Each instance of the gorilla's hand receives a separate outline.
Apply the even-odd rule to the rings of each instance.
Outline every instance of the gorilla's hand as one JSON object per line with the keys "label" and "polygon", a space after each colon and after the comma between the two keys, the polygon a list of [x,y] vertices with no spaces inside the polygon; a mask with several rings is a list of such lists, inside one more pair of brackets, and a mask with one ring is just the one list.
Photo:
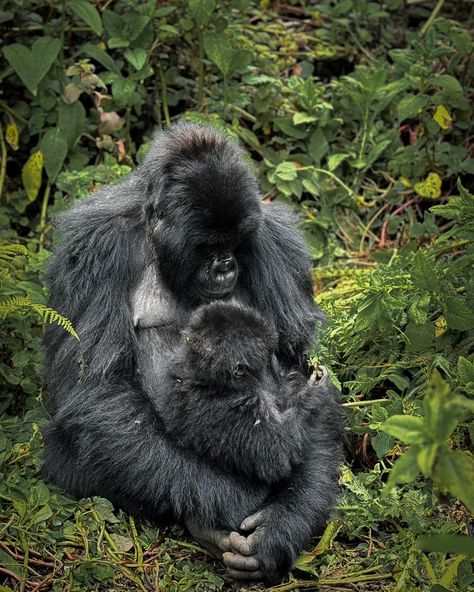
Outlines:
{"label": "gorilla's hand", "polygon": [[239,529],[249,533],[246,537],[236,532],[230,533],[229,541],[231,546],[231,551],[223,553],[223,559],[230,576],[237,580],[263,580],[266,585],[271,585],[281,580],[291,567],[294,559],[294,552],[279,528],[274,516],[278,506],[272,505],[257,512],[245,519]]}
{"label": "gorilla's hand", "polygon": [[[242,547],[242,551],[234,551],[234,549],[240,548],[241,542],[239,539],[246,541],[245,537],[241,537],[237,532],[233,532],[218,530],[202,526],[190,520],[186,520],[186,525],[190,533],[197,542],[219,560],[223,561],[228,570],[230,576],[239,580],[262,580],[263,576],[259,568],[258,560],[250,553],[246,554],[242,552],[247,548]],[[235,548],[232,543],[232,539],[236,541]]]}

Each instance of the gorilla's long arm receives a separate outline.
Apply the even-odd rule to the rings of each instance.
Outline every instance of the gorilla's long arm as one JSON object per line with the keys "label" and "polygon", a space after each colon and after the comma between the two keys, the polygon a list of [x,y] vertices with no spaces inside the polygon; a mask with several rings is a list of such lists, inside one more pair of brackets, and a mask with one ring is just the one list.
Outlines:
{"label": "gorilla's long arm", "polygon": [[125,385],[106,385],[87,389],[87,396],[77,390],[56,415],[55,419],[44,432],[46,446],[44,475],[54,483],[79,496],[102,495],[134,512],[144,512],[151,518],[166,515],[178,520],[192,519],[204,524],[236,528],[242,519],[262,505],[268,490],[212,468],[208,464],[192,454],[174,447],[163,434],[163,429],[150,407],[140,394]]}

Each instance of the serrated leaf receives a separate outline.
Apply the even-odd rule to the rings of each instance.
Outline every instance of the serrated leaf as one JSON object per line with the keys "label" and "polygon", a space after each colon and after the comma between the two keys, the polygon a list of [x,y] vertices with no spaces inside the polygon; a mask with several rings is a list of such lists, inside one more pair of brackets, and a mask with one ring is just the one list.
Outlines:
{"label": "serrated leaf", "polygon": [[431,293],[437,290],[438,283],[437,274],[433,264],[428,259],[424,251],[420,250],[415,255],[411,272],[413,283],[419,290],[426,290]]}
{"label": "serrated leaf", "polygon": [[429,198],[439,198],[441,195],[441,189],[442,181],[440,176],[436,172],[431,172],[426,178],[425,180],[415,184],[414,188],[417,194],[422,197]]}
{"label": "serrated leaf", "polygon": [[438,124],[441,128],[446,130],[451,128],[453,119],[447,110],[443,105],[439,105],[436,109],[433,118]]}
{"label": "serrated leaf", "polygon": [[441,453],[435,465],[433,475],[436,486],[444,491],[448,491],[464,503],[470,512],[474,512],[474,487],[471,486],[474,482],[474,460],[471,454],[467,452],[452,450],[446,447]]}
{"label": "serrated leaf", "polygon": [[92,3],[86,0],[75,0],[69,3],[68,4],[78,17],[81,19],[98,35],[102,34],[102,23],[100,15],[98,11]]}
{"label": "serrated leaf", "polygon": [[381,426],[381,430],[404,442],[411,444],[419,444],[425,441],[425,436],[423,428],[423,420],[419,417],[408,415],[393,415],[386,420]]}
{"label": "serrated leaf", "polygon": [[5,136],[5,140],[15,152],[19,146],[19,134],[18,129],[14,121],[10,119],[7,124]]}
{"label": "serrated leaf", "polygon": [[37,197],[40,189],[42,180],[43,158],[43,154],[41,149],[30,156],[22,169],[21,176],[23,185],[30,203],[34,201]]}
{"label": "serrated leaf", "polygon": [[33,95],[36,95],[37,89],[40,82],[47,74],[58,55],[61,47],[61,43],[59,39],[44,36],[35,40],[32,45],[31,50],[24,45],[16,43],[5,47],[3,50],[5,57],[20,78]]}
{"label": "serrated leaf", "polygon": [[466,302],[462,297],[455,294],[449,294],[445,296],[442,306],[443,308],[443,313],[449,328],[455,329],[459,331],[469,330],[474,328],[474,312],[468,306]]}
{"label": "serrated leaf", "polygon": [[463,384],[467,384],[470,382],[474,382],[474,362],[469,360],[461,355],[458,359],[457,367],[458,371],[458,375],[460,380]]}
{"label": "serrated leaf", "polygon": [[68,143],[65,136],[59,127],[49,130],[42,139],[41,148],[44,158],[44,165],[49,178],[51,182],[54,182],[61,169],[68,152]]}

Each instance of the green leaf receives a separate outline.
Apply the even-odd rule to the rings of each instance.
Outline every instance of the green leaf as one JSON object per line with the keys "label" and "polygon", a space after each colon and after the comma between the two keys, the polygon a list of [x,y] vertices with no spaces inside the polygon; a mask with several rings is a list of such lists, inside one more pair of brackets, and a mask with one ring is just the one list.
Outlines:
{"label": "green leaf", "polygon": [[313,115],[303,112],[298,112],[293,114],[293,122],[295,125],[299,125],[313,122],[317,120],[317,117]]}
{"label": "green leaf", "polygon": [[397,105],[397,113],[398,121],[401,122],[408,119],[416,118],[427,105],[428,98],[416,95],[408,95],[403,98]]}
{"label": "green leaf", "polygon": [[216,6],[216,0],[189,0],[189,14],[195,21],[198,26],[202,26],[206,25],[209,21]]}
{"label": "green leaf", "polygon": [[15,71],[28,89],[35,95],[39,84],[46,75],[59,54],[61,46],[61,40],[45,36],[35,40],[32,45],[31,50],[27,47],[17,43],[5,47],[3,50],[5,57]]}
{"label": "green leaf", "polygon": [[474,556],[474,537],[470,536],[456,535],[434,535],[429,537],[424,537],[417,540],[417,545],[418,549],[429,552],[434,552],[454,554],[469,556]]}
{"label": "green leaf", "polygon": [[438,444],[432,444],[427,446],[423,446],[420,450],[417,456],[418,467],[426,478],[430,477],[432,472],[432,468],[436,459],[437,454],[438,450]]}
{"label": "green leaf", "polygon": [[42,151],[40,150],[31,155],[23,167],[21,174],[22,182],[26,192],[28,200],[32,203],[37,198],[41,185],[43,164],[44,160]]}
{"label": "green leaf", "polygon": [[58,109],[58,127],[63,133],[67,141],[69,149],[73,148],[81,134],[85,131],[86,117],[86,112],[81,102],[78,101],[74,103],[66,105],[61,105]]}
{"label": "green leaf", "polygon": [[428,259],[425,253],[421,250],[419,250],[414,259],[411,273],[414,285],[421,290],[426,290],[430,292],[435,292],[438,286],[438,282],[436,270],[433,264]]}
{"label": "green leaf", "polygon": [[419,417],[408,415],[393,415],[386,420],[381,426],[381,429],[385,432],[400,440],[409,444],[419,444],[425,441],[425,435],[423,429],[423,420]]}
{"label": "green leaf", "polygon": [[431,349],[435,335],[435,328],[432,322],[427,322],[420,326],[414,323],[409,323],[406,327],[404,332],[408,340],[407,349],[412,352],[419,353],[425,352]]}
{"label": "green leaf", "polygon": [[457,368],[460,381],[464,384],[468,384],[470,382],[474,382],[474,362],[469,360],[461,355],[458,359]]}
{"label": "green leaf", "polygon": [[297,168],[294,162],[288,161],[279,163],[275,170],[275,175],[279,178],[283,180],[290,181],[297,177]]}
{"label": "green leaf", "polygon": [[134,68],[138,71],[145,65],[148,55],[147,50],[140,48],[134,49],[129,49],[124,52],[125,58],[132,64]]}
{"label": "green leaf", "polygon": [[34,524],[39,524],[48,520],[53,514],[51,507],[47,504],[40,508],[40,509],[35,515],[33,520]]}
{"label": "green leaf", "polygon": [[44,156],[44,165],[49,178],[51,182],[54,182],[61,169],[68,152],[68,143],[65,136],[59,127],[48,131],[43,138],[40,146]]}
{"label": "green leaf", "polygon": [[443,313],[447,323],[450,328],[460,331],[466,331],[474,328],[474,311],[469,308],[465,300],[460,296],[453,293],[446,295],[442,304]]}
{"label": "green leaf", "polygon": [[290,117],[276,117],[274,120],[274,124],[276,125],[277,129],[282,131],[288,136],[292,138],[301,139],[306,138],[307,134],[305,130],[294,125]]}
{"label": "green leaf", "polygon": [[205,51],[209,58],[218,68],[226,78],[231,72],[231,67],[234,53],[229,35],[223,32],[224,33],[206,33],[203,37]]}
{"label": "green leaf", "polygon": [[419,474],[417,459],[419,448],[415,446],[408,449],[400,456],[394,464],[390,472],[388,481],[385,487],[382,491],[381,497],[385,498],[393,487],[398,483],[409,483],[415,480]]}
{"label": "green leaf", "polygon": [[67,3],[80,19],[81,19],[98,35],[102,34],[102,23],[100,15],[98,11],[92,3],[87,0],[74,0],[73,2]]}
{"label": "green leaf", "polygon": [[308,145],[308,152],[313,162],[317,165],[319,165],[322,159],[327,153],[329,149],[329,145],[326,137],[323,131],[318,128],[311,136]]}
{"label": "green leaf", "polygon": [[86,43],[82,48],[86,55],[90,57],[95,60],[103,66],[110,71],[115,73],[119,76],[121,76],[120,70],[115,61],[102,49],[90,43]]}
{"label": "green leaf", "polygon": [[349,155],[344,153],[337,153],[329,156],[327,160],[327,166],[330,172],[334,171],[344,160],[348,158]]}
{"label": "green leaf", "polygon": [[464,503],[470,512],[474,512],[474,487],[471,486],[474,482],[474,460],[471,453],[460,451],[455,451],[445,447],[441,452],[439,458],[434,467],[433,479],[436,485],[439,489],[448,491]]}

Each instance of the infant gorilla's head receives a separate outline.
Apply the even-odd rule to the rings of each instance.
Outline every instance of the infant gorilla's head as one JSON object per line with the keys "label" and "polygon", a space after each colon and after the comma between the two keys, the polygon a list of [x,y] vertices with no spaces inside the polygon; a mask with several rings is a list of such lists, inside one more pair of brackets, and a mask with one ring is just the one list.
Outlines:
{"label": "infant gorilla's head", "polygon": [[230,302],[216,301],[197,308],[192,315],[188,326],[184,332],[186,359],[194,377],[201,382],[227,387],[231,386],[240,387],[259,380],[264,370],[269,364],[272,354],[278,345],[278,336],[274,327],[254,309]]}

